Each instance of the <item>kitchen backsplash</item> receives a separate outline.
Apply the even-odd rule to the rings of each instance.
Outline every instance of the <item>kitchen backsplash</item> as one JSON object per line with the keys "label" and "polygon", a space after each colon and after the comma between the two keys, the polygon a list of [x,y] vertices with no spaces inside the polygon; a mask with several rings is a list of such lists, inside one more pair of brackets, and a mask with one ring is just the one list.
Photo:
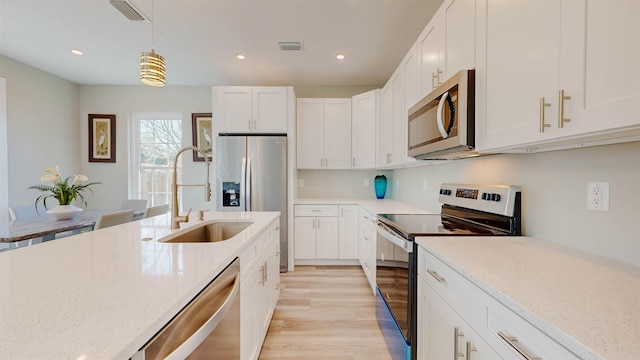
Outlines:
{"label": "kitchen backsplash", "polygon": [[[440,184],[444,182],[510,184],[523,186],[523,230],[525,235],[535,237],[640,267],[640,237],[637,230],[640,219],[640,142],[620,144],[533,154],[508,154],[461,160],[439,165],[416,167],[383,172],[389,177],[390,197],[428,210],[439,210],[438,191]],[[299,177],[305,180],[305,188],[298,188],[299,197],[373,197],[373,186],[367,189],[362,186],[366,174],[371,180],[379,171],[319,171],[298,171]],[[610,182],[610,212],[587,210],[587,184],[590,180]]]}

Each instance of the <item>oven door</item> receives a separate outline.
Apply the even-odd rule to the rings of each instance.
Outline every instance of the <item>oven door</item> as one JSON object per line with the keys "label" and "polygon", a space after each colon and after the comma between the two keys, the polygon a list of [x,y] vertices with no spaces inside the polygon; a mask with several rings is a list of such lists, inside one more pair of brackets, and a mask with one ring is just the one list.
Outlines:
{"label": "oven door", "polygon": [[385,225],[378,223],[376,274],[377,291],[376,312],[377,319],[390,351],[394,360],[401,360],[411,359],[411,344],[414,337],[415,322],[413,314],[415,314],[415,262],[413,250],[413,242],[403,238]]}

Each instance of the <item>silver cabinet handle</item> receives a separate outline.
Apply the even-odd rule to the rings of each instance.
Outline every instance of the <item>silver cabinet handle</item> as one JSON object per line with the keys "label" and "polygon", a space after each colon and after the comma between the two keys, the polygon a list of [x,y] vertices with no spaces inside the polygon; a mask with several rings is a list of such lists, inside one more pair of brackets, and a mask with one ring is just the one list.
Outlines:
{"label": "silver cabinet handle", "polygon": [[356,160],[354,156],[352,159],[352,165],[354,168],[356,164]]}
{"label": "silver cabinet handle", "polygon": [[477,351],[477,348],[473,346],[471,342],[467,340],[466,345],[466,360],[472,360],[471,353]]}
{"label": "silver cabinet handle", "polygon": [[436,88],[435,81],[437,77],[437,76],[433,71],[432,73],[432,90],[434,90]]}
{"label": "silver cabinet handle", "polygon": [[527,360],[542,360],[542,358],[535,356],[530,354],[518,344],[518,341],[516,337],[510,336],[500,331],[498,331],[498,336],[504,340],[507,344],[515,350],[522,356]]}
{"label": "silver cabinet handle", "polygon": [[440,75],[443,74],[443,71],[439,69],[439,66],[437,69],[437,86],[441,85],[442,83],[440,79]]}
{"label": "silver cabinet handle", "polygon": [[465,354],[458,351],[458,349],[459,337],[463,337],[464,333],[457,327],[455,327],[454,330],[454,356],[453,360],[457,360],[460,356],[461,357],[465,356]]}
{"label": "silver cabinet handle", "polygon": [[444,277],[439,274],[438,273],[437,271],[433,270],[431,270],[427,269],[427,272],[439,282],[442,283],[446,281]]}
{"label": "silver cabinet handle", "polygon": [[248,120],[248,129],[251,129],[252,127],[252,121],[250,120]]}
{"label": "silver cabinet handle", "polygon": [[569,96],[565,95],[565,91],[562,88],[559,92],[559,100],[558,123],[558,127],[563,129],[565,121],[566,122],[570,122],[572,120],[569,118],[565,118],[564,114],[565,104],[565,100],[570,100],[572,96]]}
{"label": "silver cabinet handle", "polygon": [[265,265],[263,264],[260,269],[259,271],[261,272],[261,278],[259,282],[260,285],[263,286],[264,286],[265,282]]}
{"label": "silver cabinet handle", "polygon": [[540,99],[540,133],[544,133],[545,128],[552,126],[549,124],[545,123],[545,108],[551,106],[551,104],[545,102],[545,98],[543,97],[541,98]]}

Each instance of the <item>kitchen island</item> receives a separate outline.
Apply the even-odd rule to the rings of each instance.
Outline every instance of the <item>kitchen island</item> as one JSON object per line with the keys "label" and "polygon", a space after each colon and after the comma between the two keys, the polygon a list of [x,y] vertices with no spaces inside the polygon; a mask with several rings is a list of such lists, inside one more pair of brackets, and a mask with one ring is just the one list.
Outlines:
{"label": "kitchen island", "polygon": [[[0,295],[0,359],[128,359],[140,348],[236,257],[266,230],[279,216],[279,212],[205,212],[205,220],[237,220],[254,222],[246,230],[229,240],[213,243],[169,244],[157,240],[180,230],[171,230],[169,216],[159,216],[5,252],[0,253],[0,275],[2,279]],[[182,229],[201,224],[193,215],[190,221],[181,225]]]}

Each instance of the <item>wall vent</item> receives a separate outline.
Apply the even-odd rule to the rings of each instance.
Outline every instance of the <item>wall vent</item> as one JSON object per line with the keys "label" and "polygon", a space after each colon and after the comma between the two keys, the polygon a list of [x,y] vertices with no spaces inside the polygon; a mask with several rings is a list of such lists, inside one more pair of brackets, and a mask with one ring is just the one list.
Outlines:
{"label": "wall vent", "polygon": [[147,21],[148,19],[140,10],[136,8],[134,4],[129,0],[110,0],[111,5],[113,6],[118,10],[126,17],[131,21]]}
{"label": "wall vent", "polygon": [[278,43],[281,50],[291,50],[298,51],[302,50],[302,42],[300,41],[280,41]]}

